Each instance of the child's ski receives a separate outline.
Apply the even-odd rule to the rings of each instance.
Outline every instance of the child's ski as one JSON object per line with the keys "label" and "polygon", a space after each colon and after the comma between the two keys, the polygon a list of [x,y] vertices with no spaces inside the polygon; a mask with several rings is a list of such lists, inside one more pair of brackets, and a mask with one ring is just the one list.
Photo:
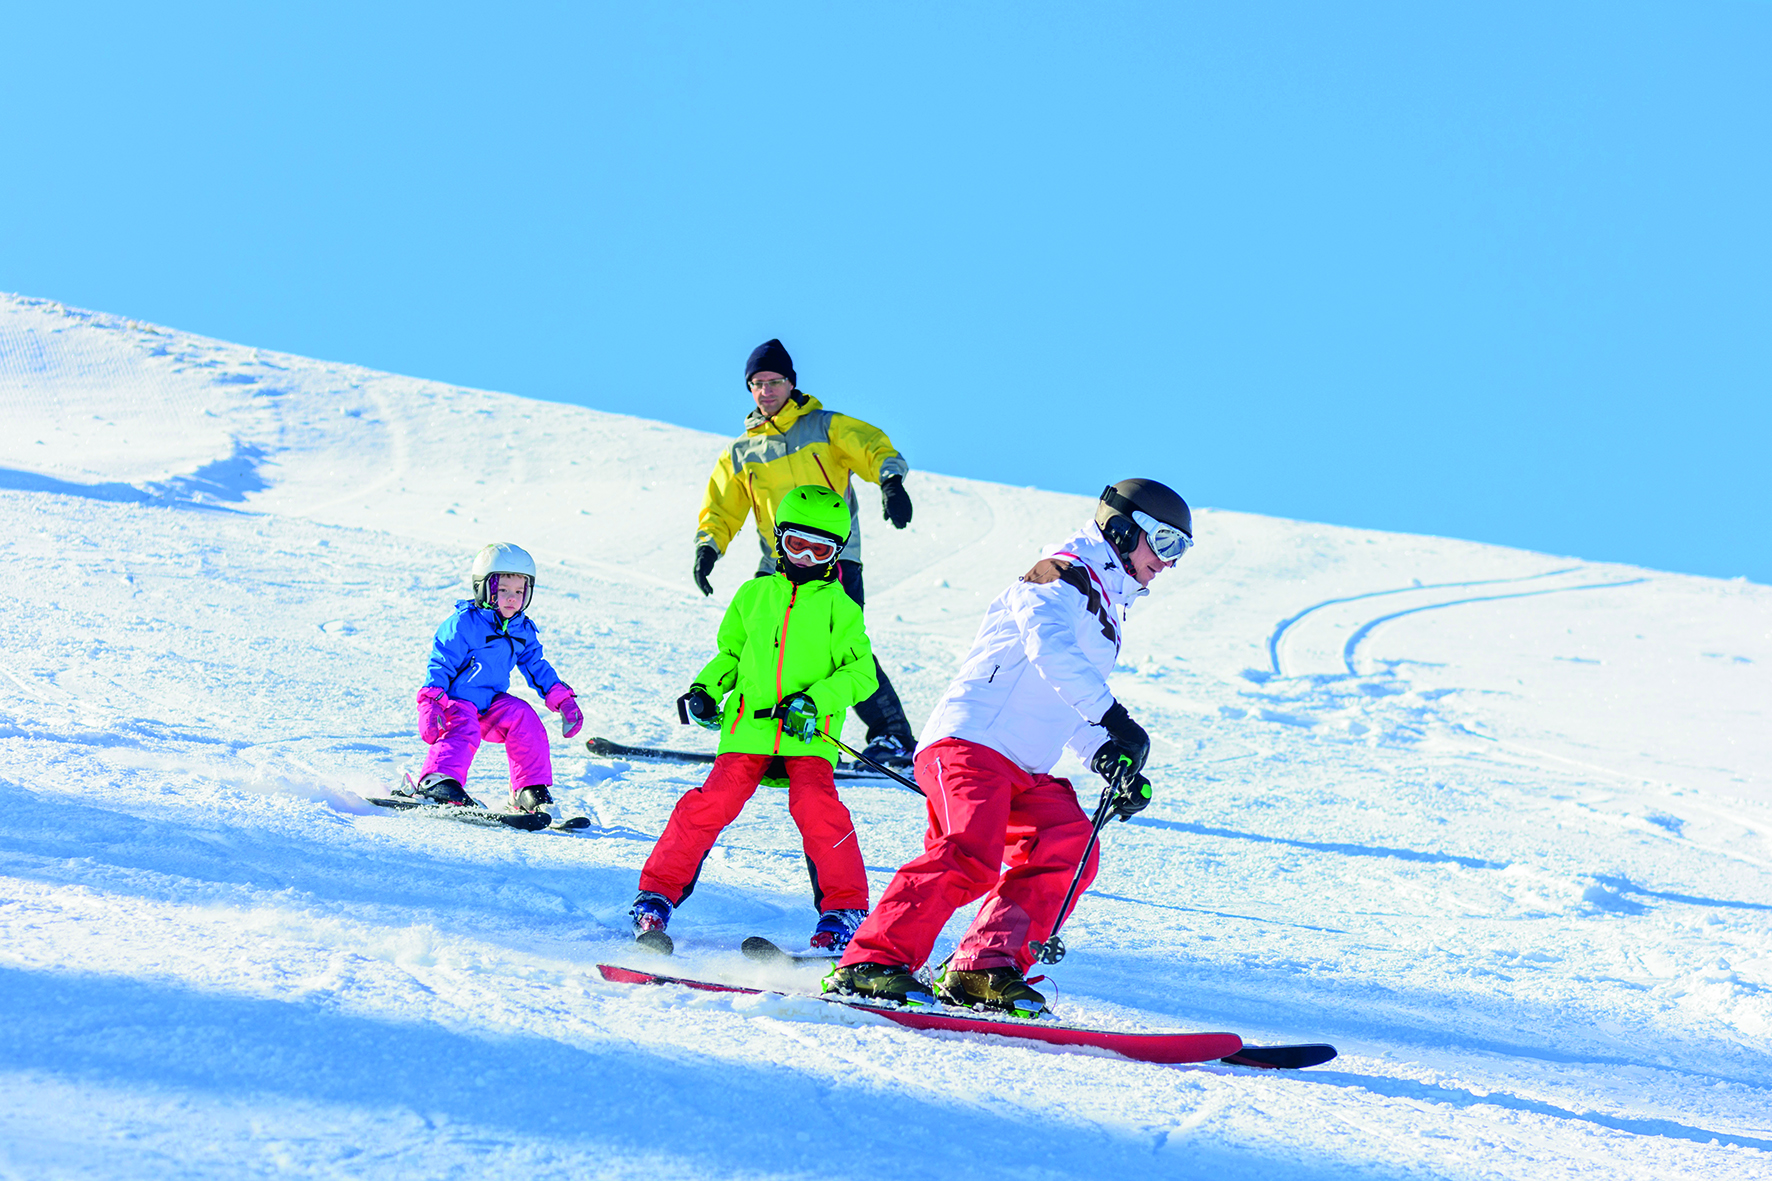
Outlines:
{"label": "child's ski", "polygon": [[743,955],[755,962],[772,965],[783,965],[820,970],[828,970],[838,957],[833,954],[815,951],[792,952],[763,937],[751,935],[742,942],[740,950]]}
{"label": "child's ski", "polygon": [[[713,753],[627,745],[599,737],[593,737],[586,740],[586,746],[591,754],[604,757],[645,759],[703,764],[711,764],[717,756]],[[834,778],[841,780],[890,781],[887,777],[871,769],[847,763],[839,763],[834,770]]]}
{"label": "child's ski", "polygon": [[551,818],[545,813],[500,812],[478,807],[444,805],[403,796],[386,797],[366,797],[368,803],[389,809],[419,811],[426,815],[486,826],[502,826],[527,831],[538,831],[548,828]]}
{"label": "child's ski", "polygon": [[[912,1029],[986,1034],[1062,1047],[1081,1046],[1108,1050],[1134,1060],[1167,1064],[1211,1061],[1235,1054],[1241,1047],[1241,1039],[1230,1033],[1133,1033],[1093,1029],[1054,1022],[987,1017],[945,1007],[903,1007],[838,996],[794,993],[875,1014]],[[661,975],[600,963],[597,970],[605,979],[615,983],[676,985],[699,990],[756,994],[774,991]]]}

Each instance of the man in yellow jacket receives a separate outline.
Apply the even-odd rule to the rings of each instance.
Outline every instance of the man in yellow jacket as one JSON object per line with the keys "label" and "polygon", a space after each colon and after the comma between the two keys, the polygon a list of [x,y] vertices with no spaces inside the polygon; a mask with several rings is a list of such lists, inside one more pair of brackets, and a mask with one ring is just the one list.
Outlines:
{"label": "man in yellow jacket", "polygon": [[[751,352],[744,377],[756,405],[745,421],[746,433],[723,450],[710,477],[698,521],[693,578],[704,594],[713,593],[708,574],[750,517],[754,515],[761,549],[757,576],[773,573],[776,563],[773,539],[776,508],[792,490],[803,485],[823,485],[847,500],[853,524],[839,559],[840,583],[859,607],[863,602],[860,513],[852,476],[880,485],[884,518],[901,530],[911,521],[912,505],[902,483],[909,466],[883,431],[863,421],[824,409],[817,399],[799,390],[791,356],[779,340],[771,339]],[[876,659],[877,691],[854,707],[867,727],[867,757],[891,767],[909,767],[915,741],[896,693]]]}

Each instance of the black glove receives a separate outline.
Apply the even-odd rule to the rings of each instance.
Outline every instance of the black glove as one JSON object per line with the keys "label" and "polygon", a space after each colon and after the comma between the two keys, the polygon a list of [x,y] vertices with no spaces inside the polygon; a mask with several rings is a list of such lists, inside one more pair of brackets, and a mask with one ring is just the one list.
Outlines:
{"label": "black glove", "polygon": [[1108,732],[1110,740],[1097,751],[1091,762],[1091,769],[1108,781],[1115,788],[1130,787],[1138,777],[1149,754],[1150,742],[1147,734],[1130,716],[1121,703],[1115,702],[1098,724]]}
{"label": "black glove", "polygon": [[913,509],[909,496],[904,490],[902,476],[895,474],[883,476],[879,483],[883,502],[883,517],[898,529],[903,529],[911,522]]}
{"label": "black glove", "polygon": [[719,704],[699,683],[678,699],[680,721],[686,725],[692,718],[696,724],[708,729],[717,729],[721,723]]}
{"label": "black glove", "polygon": [[1109,789],[1112,794],[1110,804],[1114,815],[1123,822],[1149,805],[1152,795],[1152,790],[1149,780],[1140,773],[1131,784],[1113,787]]}
{"label": "black glove", "polygon": [[697,546],[694,563],[693,576],[695,583],[704,595],[712,596],[713,590],[708,576],[720,555],[719,550],[713,545],[705,543]]}

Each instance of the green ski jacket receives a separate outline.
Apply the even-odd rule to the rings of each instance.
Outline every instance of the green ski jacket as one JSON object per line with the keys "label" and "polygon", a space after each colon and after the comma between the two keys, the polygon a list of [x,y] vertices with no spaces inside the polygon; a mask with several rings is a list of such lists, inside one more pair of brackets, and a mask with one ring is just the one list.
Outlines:
{"label": "green ski jacket", "polygon": [[876,691],[877,675],[861,609],[836,581],[817,581],[796,585],[779,573],[752,579],[738,589],[718,629],[718,654],[700,671],[694,682],[723,704],[719,753],[777,754],[790,757],[818,756],[837,763],[838,748],[822,739],[807,744],[784,733],[779,719],[754,717],[757,710],[770,710],[792,693],[805,691],[818,706],[821,732],[839,734],[847,710]]}

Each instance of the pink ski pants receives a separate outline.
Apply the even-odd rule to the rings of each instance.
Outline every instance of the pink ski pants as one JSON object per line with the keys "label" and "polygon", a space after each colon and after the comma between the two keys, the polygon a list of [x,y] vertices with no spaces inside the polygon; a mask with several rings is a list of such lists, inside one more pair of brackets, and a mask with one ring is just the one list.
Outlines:
{"label": "pink ski pants", "polygon": [[553,779],[548,737],[544,724],[530,705],[517,697],[502,693],[496,696],[484,713],[478,713],[470,702],[452,698],[446,710],[442,737],[430,747],[419,779],[436,771],[466,785],[470,767],[483,740],[504,744],[509,764],[512,793],[529,786],[552,786]]}
{"label": "pink ski pants", "polygon": [[[723,829],[737,817],[756,790],[772,756],[761,754],[729,753],[718,755],[704,784],[682,795],[640,875],[639,890],[659,893],[677,906],[691,893],[705,858]],[[788,809],[802,836],[803,851],[812,869],[816,908],[820,910],[867,909],[869,901],[867,876],[850,814],[835,790],[831,762],[816,756],[784,757],[789,783]]]}
{"label": "pink ski pants", "polygon": [[[986,899],[951,959],[953,968],[984,969],[1012,964],[1024,972],[1036,959],[1028,943],[1048,938],[1060,919],[1059,911],[1092,829],[1068,780],[1028,773],[988,746],[948,737],[921,749],[915,758],[915,779],[926,794],[928,818],[924,853],[903,866],[849,944],[841,961],[845,965],[867,962],[920,967],[928,960],[939,933],[956,910],[983,895]],[[1098,854],[1093,849],[1078,890],[1079,899],[1095,876]]]}

